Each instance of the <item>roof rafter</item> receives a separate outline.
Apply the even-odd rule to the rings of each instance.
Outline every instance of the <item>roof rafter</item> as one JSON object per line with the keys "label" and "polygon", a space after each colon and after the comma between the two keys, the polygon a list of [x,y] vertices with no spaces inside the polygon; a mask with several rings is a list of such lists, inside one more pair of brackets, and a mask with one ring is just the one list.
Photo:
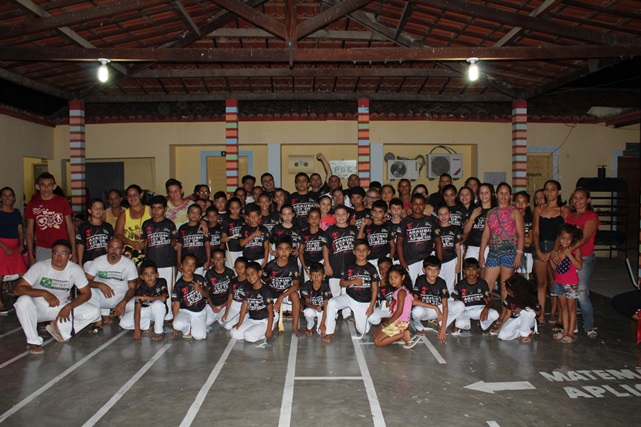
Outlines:
{"label": "roof rafter", "polygon": [[293,69],[283,68],[264,68],[258,69],[254,68],[204,69],[180,70],[146,70],[139,73],[134,77],[143,79],[180,78],[210,78],[243,77],[308,77],[312,76],[317,77],[434,77],[448,78],[459,77],[459,74],[448,69],[418,68],[393,68],[389,67],[373,68],[297,68]]}
{"label": "roof rafter", "polygon": [[258,27],[262,28],[279,38],[285,40],[287,39],[287,31],[284,24],[264,14],[250,6],[240,1],[234,0],[211,0],[216,4],[221,7],[236,15]]}
{"label": "roof rafter", "polygon": [[45,94],[68,100],[72,100],[74,98],[73,94],[30,79],[24,77],[0,68],[0,78],[4,79],[11,82],[28,88]]}
{"label": "roof rafter", "polygon": [[198,36],[202,36],[199,27],[197,26],[188,12],[180,1],[181,0],[174,0],[173,3],[178,11],[179,16]]}
{"label": "roof rafter", "polygon": [[344,17],[350,13],[363,7],[372,2],[374,0],[346,0],[337,4],[298,25],[296,32],[296,40],[299,40],[311,34]]}

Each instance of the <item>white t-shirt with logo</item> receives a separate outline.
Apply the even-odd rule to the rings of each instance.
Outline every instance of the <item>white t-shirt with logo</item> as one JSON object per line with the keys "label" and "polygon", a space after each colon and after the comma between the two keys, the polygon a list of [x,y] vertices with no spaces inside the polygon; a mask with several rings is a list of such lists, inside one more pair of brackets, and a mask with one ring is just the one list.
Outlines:
{"label": "white t-shirt with logo", "polygon": [[138,273],[134,262],[123,256],[118,263],[111,265],[108,260],[108,255],[104,255],[95,259],[88,269],[87,274],[94,277],[94,282],[106,283],[116,294],[123,294],[127,292],[128,288],[128,282],[138,278]]}
{"label": "white t-shirt with logo", "polygon": [[66,302],[70,295],[70,291],[74,284],[79,289],[87,285],[88,281],[81,267],[74,263],[68,262],[64,270],[60,271],[53,268],[51,258],[34,264],[22,277],[35,289],[48,291],[59,299],[61,304]]}

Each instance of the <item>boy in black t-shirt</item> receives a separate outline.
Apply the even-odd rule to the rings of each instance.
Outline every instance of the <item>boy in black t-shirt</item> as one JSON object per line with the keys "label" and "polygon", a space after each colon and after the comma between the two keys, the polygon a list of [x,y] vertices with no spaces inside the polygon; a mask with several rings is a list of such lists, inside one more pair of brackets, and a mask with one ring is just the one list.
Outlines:
{"label": "boy in black t-shirt", "polygon": [[300,310],[300,299],[298,291],[300,284],[300,270],[298,265],[297,258],[291,256],[292,252],[292,241],[289,236],[284,235],[276,240],[276,258],[268,263],[265,267],[262,273],[262,279],[272,293],[275,299],[274,304],[274,310],[282,315],[285,307],[281,311],[284,302],[286,306],[291,305],[291,309],[293,322],[292,327],[292,331],[300,338],[305,337],[300,332],[298,325]]}
{"label": "boy in black t-shirt", "polygon": [[162,340],[163,336],[163,327],[166,310],[166,301],[168,297],[167,284],[165,279],[159,278],[158,271],[154,261],[145,259],[141,265],[140,270],[141,272],[140,277],[142,282],[136,290],[133,298],[128,302],[125,310],[125,314],[121,317],[120,325],[123,329],[130,330],[134,330],[133,338],[138,341],[142,336],[141,330],[148,331],[152,320],[154,323],[154,335],[152,339],[155,341]]}
{"label": "boy in black t-shirt", "polygon": [[309,228],[302,232],[299,254],[299,258],[303,269],[304,280],[306,281],[310,279],[310,266],[316,263],[321,263],[323,260],[323,238],[324,232],[320,229],[321,213],[319,208],[312,208],[308,214],[308,218]]}
{"label": "boy in black t-shirt", "polygon": [[394,257],[395,252],[394,237],[395,239],[394,227],[391,222],[386,220],[387,206],[385,202],[381,200],[377,200],[372,204],[371,215],[371,219],[367,218],[363,219],[362,226],[359,231],[358,238],[366,238],[370,247],[370,254],[367,260],[378,269],[378,259],[385,257]]}
{"label": "boy in black t-shirt", "polygon": [[[168,294],[171,295],[173,285],[175,281],[175,270],[177,262],[176,252],[174,249],[177,229],[173,221],[165,217],[167,206],[167,199],[163,196],[159,195],[153,197],[151,201],[150,210],[151,218],[143,222],[141,238],[145,243],[145,259],[149,259],[155,262],[158,271],[159,277],[166,281]],[[169,320],[173,319],[173,312],[170,297],[166,299],[167,313],[164,320]]]}
{"label": "boy in black t-shirt", "polygon": [[243,257],[237,257],[235,264],[235,270],[236,276],[231,281],[230,286],[230,290],[224,313],[221,319],[221,323],[227,330],[231,330],[238,321],[238,317],[242,306],[244,289],[250,284],[247,280],[246,271],[247,260]]}
{"label": "boy in black t-shirt", "polygon": [[491,326],[499,317],[499,313],[492,308],[493,304],[493,298],[486,281],[479,278],[480,267],[478,261],[474,258],[466,258],[463,265],[465,278],[457,283],[453,293],[453,297],[463,302],[465,309],[456,319],[452,334],[456,334],[462,336],[471,336],[470,328],[471,324],[470,320],[480,320],[480,324],[484,334],[488,334]]}
{"label": "boy in black t-shirt", "polygon": [[325,333],[325,322],[327,310],[327,305],[329,300],[332,296],[328,281],[326,279],[322,263],[314,263],[309,267],[311,279],[305,282],[301,291],[301,296],[305,302],[304,316],[307,322],[306,334],[311,336],[316,321],[316,330],[322,337]]}
{"label": "boy in black t-shirt", "polygon": [[253,204],[250,206],[246,207],[246,213],[247,223],[241,227],[240,234],[240,245],[243,249],[243,255],[249,262],[256,261],[264,267],[268,260],[270,245],[268,238],[268,230],[260,224],[261,215],[259,206]]}
{"label": "boy in black t-shirt", "polygon": [[353,311],[356,330],[361,334],[367,333],[370,325],[367,319],[373,312],[377,298],[380,279],[377,269],[367,261],[370,250],[366,239],[355,239],[354,244],[354,253],[356,260],[353,264],[349,264],[341,277],[340,286],[346,289],[346,293],[329,300],[325,325],[327,334],[324,338],[324,342],[331,342],[334,334],[337,314],[339,310],[349,307]]}
{"label": "boy in black t-shirt", "polygon": [[248,262],[246,268],[247,281],[249,285],[245,287],[243,294],[243,300],[239,317],[239,321],[233,327],[230,332],[232,338],[249,342],[256,342],[262,339],[269,340],[273,334],[273,329],[278,319],[278,314],[274,314],[273,299],[271,292],[261,280],[261,269],[260,264],[253,262]]}
{"label": "boy in black t-shirt", "polygon": [[359,231],[362,225],[362,221],[366,218],[370,218],[370,209],[366,208],[364,204],[364,199],[366,192],[362,187],[358,186],[351,189],[349,198],[353,209],[350,220],[350,224],[355,226]]}
{"label": "boy in black t-shirt", "polygon": [[[177,251],[177,256],[179,260],[183,257],[188,254],[194,255],[197,260],[197,268],[195,273],[201,275],[209,268],[211,255],[210,243],[208,237],[203,232],[200,227],[201,214],[201,210],[200,206],[196,204],[191,204],[188,209],[188,222],[180,226],[177,235],[177,241],[179,244]],[[182,265],[179,261],[178,268],[182,272]]]}
{"label": "boy in black t-shirt", "polygon": [[88,212],[90,216],[89,221],[80,224],[76,237],[77,254],[81,265],[86,269],[90,266],[85,266],[86,263],[92,261],[96,258],[107,253],[107,246],[109,241],[114,235],[114,231],[110,223],[103,222],[101,218],[105,210],[105,203],[99,199],[92,199],[89,203],[89,207]]}
{"label": "boy in black t-shirt", "polygon": [[457,282],[457,276],[460,272],[461,243],[462,239],[463,228],[450,224],[450,208],[445,205],[441,205],[437,211],[437,215],[439,223],[435,230],[436,236],[440,237],[442,248],[442,263],[439,276],[445,280],[449,293],[453,292],[455,283]]}
{"label": "boy in black t-shirt", "polygon": [[296,225],[302,230],[308,228],[307,216],[310,209],[317,206],[317,200],[309,194],[309,178],[307,174],[303,172],[298,172],[295,177],[295,185],[297,192],[290,194],[289,203],[291,204],[296,215],[297,220]]}
{"label": "boy in black t-shirt", "polygon": [[230,292],[231,282],[235,275],[233,271],[225,266],[225,252],[221,249],[214,249],[212,256],[212,267],[205,275],[206,284],[213,307],[206,307],[207,315],[207,327],[217,321],[222,324],[222,318],[224,315]]}
{"label": "boy in black t-shirt", "polygon": [[464,311],[464,305],[461,301],[448,300],[450,296],[444,280],[438,276],[440,270],[441,262],[436,256],[428,256],[423,262],[423,270],[424,274],[418,277],[413,288],[414,299],[413,303],[412,316],[417,334],[423,335],[424,328],[422,321],[436,319],[440,325],[438,333],[438,340],[445,343],[446,339],[446,333],[447,327]]}
{"label": "boy in black t-shirt", "polygon": [[324,234],[323,246],[324,263],[326,274],[330,277],[329,282],[334,298],[340,296],[344,291],[340,286],[340,279],[342,274],[345,270],[347,264],[353,263],[355,259],[354,252],[354,244],[358,231],[355,226],[348,224],[348,209],[343,205],[337,205],[334,209],[334,216],[337,223],[329,227]]}
{"label": "boy in black t-shirt", "polygon": [[207,333],[206,320],[207,314],[205,307],[207,304],[212,305],[210,300],[209,293],[205,287],[205,279],[200,275],[194,274],[197,264],[197,260],[195,256],[191,254],[186,254],[182,260],[183,273],[180,279],[176,282],[172,295],[173,313],[174,315],[172,340],[179,331],[183,333],[183,338],[201,340],[206,338]]}
{"label": "boy in black t-shirt", "polygon": [[222,227],[219,220],[220,216],[216,207],[215,206],[211,206],[206,209],[205,218],[208,224],[209,236],[210,248],[212,252],[216,249],[223,249],[224,251],[225,245],[221,242],[222,234]]}

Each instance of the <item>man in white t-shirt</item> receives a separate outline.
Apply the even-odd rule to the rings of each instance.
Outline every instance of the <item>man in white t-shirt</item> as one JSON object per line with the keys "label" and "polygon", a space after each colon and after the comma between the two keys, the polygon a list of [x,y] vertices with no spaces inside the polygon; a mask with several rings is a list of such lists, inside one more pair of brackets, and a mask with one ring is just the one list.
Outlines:
{"label": "man in white t-shirt", "polygon": [[102,316],[89,331],[92,335],[97,333],[103,328],[103,324],[113,323],[109,317],[110,310],[113,310],[113,315],[117,317],[124,314],[127,302],[133,298],[136,289],[138,274],[136,266],[132,260],[122,256],[124,245],[120,239],[112,238],[109,242],[107,248],[107,254],[96,258],[88,268],[86,272],[92,291],[90,303],[100,308]]}
{"label": "man in white t-shirt", "polygon": [[[19,297],[15,305],[16,313],[27,338],[29,354],[42,354],[44,351],[42,347],[43,339],[37,334],[37,322],[52,321],[45,329],[56,339],[61,342],[67,341],[75,332],[79,331],[100,318],[100,312],[98,308],[88,302],[92,294],[88,281],[81,267],[69,261],[72,255],[72,247],[68,240],[59,240],[53,243],[51,253],[53,258],[37,262],[20,278],[14,292]],[[77,298],[70,300],[71,289],[74,285],[78,288],[79,294]]]}

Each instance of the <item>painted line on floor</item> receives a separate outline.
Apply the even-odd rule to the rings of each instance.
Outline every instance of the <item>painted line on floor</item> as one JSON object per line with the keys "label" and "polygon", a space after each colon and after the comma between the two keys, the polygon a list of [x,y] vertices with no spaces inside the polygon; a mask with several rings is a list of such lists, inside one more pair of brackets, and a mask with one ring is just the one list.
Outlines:
{"label": "painted line on floor", "polygon": [[[7,366],[16,361],[28,355],[29,353],[30,352],[26,351],[5,362],[0,365],[0,369],[2,369]],[[42,346],[44,347],[45,346],[50,343],[54,341],[54,340],[55,339],[51,338],[48,340],[43,342]]]}
{"label": "painted line on floor", "polygon": [[292,334],[288,361],[280,413],[279,422],[279,427],[289,427],[291,423],[291,418],[293,401],[295,373],[296,368],[297,350],[298,339],[296,334]]}
{"label": "painted line on floor", "polygon": [[151,359],[114,394],[109,401],[104,404],[88,421],[83,424],[83,427],[92,427],[126,394],[129,390],[153,365],[173,344],[169,343],[163,346]]}
{"label": "painted line on floor", "polygon": [[43,386],[17,404],[0,416],[0,424],[9,417],[24,407],[68,375],[84,364],[89,360],[109,346],[128,332],[127,330],[123,330],[118,334],[107,342],[99,347],[95,350],[70,367]]}
{"label": "painted line on floor", "polygon": [[295,380],[306,381],[313,381],[332,380],[330,381],[339,380],[363,380],[363,377],[359,376],[302,376],[300,377],[294,377]]}
{"label": "painted line on floor", "polygon": [[447,363],[443,357],[439,354],[437,350],[432,343],[428,340],[426,336],[425,335],[421,337],[421,339],[439,363],[440,364],[447,364]]}
{"label": "painted line on floor", "polygon": [[223,367],[225,362],[234,346],[237,340],[232,338],[225,349],[219,360],[210,374],[207,380],[200,390],[195,399],[181,423],[179,427],[187,427],[191,425],[199,411],[209,391],[217,378]]}
{"label": "painted line on floor", "polygon": [[486,421],[486,423],[487,423],[489,427],[500,427],[500,425],[495,421]]}
{"label": "painted line on floor", "polygon": [[[354,347],[357,360],[361,373],[367,394],[373,419],[373,423],[375,427],[384,427],[386,426],[379,400],[377,396],[375,388],[366,363],[363,351],[358,342],[351,339]],[[353,339],[356,335],[356,331],[352,322],[347,322],[349,327],[350,333]]]}
{"label": "painted line on floor", "polygon": [[[400,340],[395,342],[394,342],[389,345],[404,345],[405,343],[404,341]],[[361,345],[375,345],[375,343],[373,342],[360,342]]]}
{"label": "painted line on floor", "polygon": [[19,331],[22,330],[22,327],[18,327],[14,329],[1,335],[0,334],[0,339]]}

